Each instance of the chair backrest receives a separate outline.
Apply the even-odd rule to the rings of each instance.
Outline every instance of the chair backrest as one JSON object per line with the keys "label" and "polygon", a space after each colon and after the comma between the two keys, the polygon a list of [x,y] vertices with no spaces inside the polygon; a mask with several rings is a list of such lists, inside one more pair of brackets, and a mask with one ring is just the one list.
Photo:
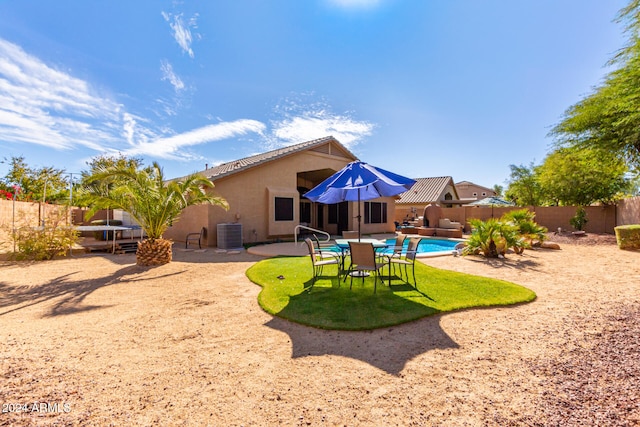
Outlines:
{"label": "chair backrest", "polygon": [[309,253],[312,263],[315,263],[316,259],[316,254],[315,249],[313,243],[310,238],[305,238],[305,242],[308,248]]}
{"label": "chair backrest", "polygon": [[343,231],[342,233],[342,237],[345,239],[355,239],[359,237],[358,235],[358,231]]}
{"label": "chair backrest", "polygon": [[409,239],[409,242],[406,255],[406,258],[410,260],[415,261],[417,250],[419,243],[424,239],[415,237]]}
{"label": "chair backrest", "polygon": [[319,239],[316,234],[313,234],[313,243],[315,243],[317,249],[320,250],[320,243]]}
{"label": "chair backrest", "polygon": [[351,259],[352,264],[362,268],[370,268],[375,270],[376,263],[375,260],[375,251],[373,246],[371,243],[359,242],[349,242],[350,249]]}
{"label": "chair backrest", "polygon": [[402,253],[404,242],[405,241],[407,236],[404,234],[398,234],[396,238],[396,242],[394,248],[394,254],[398,254]]}

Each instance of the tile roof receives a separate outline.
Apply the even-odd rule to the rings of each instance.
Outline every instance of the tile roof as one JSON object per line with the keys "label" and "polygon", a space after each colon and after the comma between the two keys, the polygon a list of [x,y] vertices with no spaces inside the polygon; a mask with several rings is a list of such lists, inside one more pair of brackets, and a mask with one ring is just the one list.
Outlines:
{"label": "tile roof", "polygon": [[[396,203],[404,203],[408,204],[413,203],[419,204],[428,203],[439,203],[442,194],[448,185],[454,186],[453,180],[451,176],[442,176],[444,177],[416,178],[416,184],[409,190],[401,194],[400,195],[399,199],[396,199]],[[457,198],[457,194],[452,195]]]}
{"label": "tile roof", "polygon": [[355,160],[357,159],[348,149],[332,136],[328,136],[322,138],[316,139],[262,153],[232,161],[209,168],[199,172],[212,181],[243,171],[264,163],[282,158],[289,155],[317,147],[331,142],[337,145]]}

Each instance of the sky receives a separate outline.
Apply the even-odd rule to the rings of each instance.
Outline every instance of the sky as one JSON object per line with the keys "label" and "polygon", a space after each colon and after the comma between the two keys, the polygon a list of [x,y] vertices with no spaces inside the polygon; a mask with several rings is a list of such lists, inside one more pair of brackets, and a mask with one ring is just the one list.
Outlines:
{"label": "sky", "polygon": [[506,185],[512,165],[540,164],[551,149],[550,129],[560,121],[565,110],[591,92],[611,69],[606,64],[626,41],[622,26],[614,20],[627,1],[615,0],[205,0],[196,1],[114,0],[99,2],[59,0],[0,1],[0,161],[0,176],[6,175],[10,158],[23,156],[30,167],[52,166],[72,174],[88,169],[87,162],[99,155],[137,156],[146,164],[158,161],[168,179],[183,176],[215,165],[292,144],[332,135],[364,162],[413,178],[452,176],[455,182],[470,181],[483,186]]}

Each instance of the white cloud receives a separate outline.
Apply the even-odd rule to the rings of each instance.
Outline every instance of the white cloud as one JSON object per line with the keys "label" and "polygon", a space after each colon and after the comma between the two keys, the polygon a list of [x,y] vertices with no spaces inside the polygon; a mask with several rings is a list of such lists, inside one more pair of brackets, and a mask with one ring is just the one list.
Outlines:
{"label": "white cloud", "polygon": [[[200,154],[189,152],[190,147],[257,133],[271,148],[283,146],[332,135],[349,147],[353,147],[373,132],[375,126],[369,122],[356,120],[347,113],[335,115],[327,103],[314,101],[313,95],[304,94],[292,97],[276,107],[277,119],[270,122],[270,130],[263,122],[247,119],[216,123],[178,134],[169,127],[166,117],[171,114],[176,115],[176,103],[159,100],[165,114],[157,113],[162,123],[156,124],[145,117],[131,113],[122,105],[110,97],[103,95],[88,82],[56,69],[22,50],[19,46],[0,39],[0,141],[10,144],[15,143],[35,144],[58,150],[67,150],[83,147],[102,153],[114,153],[182,160],[201,158]],[[183,87],[168,62],[163,62],[163,69],[166,77],[175,88]]]}
{"label": "white cloud", "polygon": [[185,88],[185,86],[183,82],[178,75],[174,72],[173,67],[168,61],[164,60],[161,63],[162,78],[161,76],[162,81],[168,80],[173,87],[176,92],[179,92]]}
{"label": "white cloud", "polygon": [[193,156],[182,148],[251,133],[264,134],[265,126],[262,122],[244,119],[207,126],[177,135],[169,127],[158,127],[142,116],[132,114],[114,100],[98,95],[89,83],[52,68],[38,59],[24,52],[20,47],[0,39],[0,140],[9,143],[25,143],[36,144],[59,150],[86,147],[101,153],[120,153],[134,155],[145,155],[158,158],[189,159]]}
{"label": "white cloud", "polygon": [[194,52],[191,47],[193,40],[193,36],[190,28],[197,28],[197,14],[189,20],[185,25],[182,14],[174,15],[165,12],[161,12],[163,17],[169,24],[173,32],[173,37],[184,52],[188,54],[192,58],[194,58]]}
{"label": "white cloud", "polygon": [[94,148],[114,140],[110,127],[119,120],[121,106],[108,98],[101,96],[84,81],[57,70],[23,51],[20,47],[0,38],[0,139],[9,142],[20,142],[37,144],[58,149],[68,149],[78,145]]}
{"label": "white cloud", "polygon": [[133,147],[124,151],[125,155],[151,155],[155,157],[172,159],[188,157],[188,153],[182,151],[184,148],[195,145],[232,138],[233,137],[250,133],[255,133],[262,134],[265,129],[265,125],[258,121],[246,119],[242,119],[231,122],[225,122],[206,126],[183,133],[167,137],[139,142]]}
{"label": "white cloud", "polygon": [[272,130],[268,142],[271,148],[282,145],[289,145],[331,135],[337,139],[346,146],[351,148],[361,142],[365,137],[370,136],[373,132],[375,125],[369,122],[355,120],[347,114],[337,114],[332,112],[330,107],[324,100],[312,101],[313,93],[296,95],[287,99],[281,104],[276,107],[276,114],[283,116],[271,122]]}

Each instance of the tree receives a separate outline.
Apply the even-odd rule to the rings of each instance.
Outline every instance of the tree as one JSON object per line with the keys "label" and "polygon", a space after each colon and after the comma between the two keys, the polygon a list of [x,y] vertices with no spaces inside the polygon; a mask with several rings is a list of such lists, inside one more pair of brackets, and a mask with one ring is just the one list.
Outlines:
{"label": "tree", "polygon": [[640,97],[640,0],[631,0],[628,6],[622,9],[617,19],[618,22],[626,22],[625,31],[629,36],[629,43],[615,55],[609,64],[619,66],[606,76],[603,83],[585,98],[567,109],[561,122],[552,129],[551,135],[555,137],[558,146],[606,150],[616,155],[636,168],[640,168],[640,109],[637,104]]}
{"label": "tree", "polygon": [[626,163],[611,153],[600,149],[593,149],[559,148],[548,155],[542,165],[537,168],[537,178],[543,193],[556,204],[586,206],[599,202],[605,204],[611,204],[631,191],[631,183],[625,176],[628,170]]}
{"label": "tree", "polygon": [[[81,182],[80,187],[88,190],[91,186],[91,191],[84,191],[78,192],[78,196],[74,201],[77,206],[88,206],[88,200],[84,196],[88,194],[100,194],[107,195],[110,189],[118,185],[118,178],[115,177],[107,181],[97,181],[92,179],[93,175],[103,170],[110,168],[125,168],[132,167],[137,169],[143,167],[143,159],[136,157],[129,157],[119,154],[118,156],[112,155],[102,155],[94,157],[87,164],[90,169],[81,171]],[[125,178],[119,178],[122,180]]]}
{"label": "tree", "polygon": [[537,179],[536,167],[532,162],[529,167],[522,165],[518,166],[514,165],[510,165],[511,173],[507,189],[505,193],[505,197],[519,206],[540,206],[543,202],[542,190]]}
{"label": "tree", "polygon": [[492,188],[497,198],[498,197],[502,197],[504,192],[504,187],[498,184],[495,184]]}
{"label": "tree", "polygon": [[39,168],[32,168],[26,162],[24,157],[11,157],[9,171],[2,180],[5,187],[11,187],[16,184],[20,187],[17,193],[17,200],[32,201],[65,202],[68,197],[68,182],[64,170],[57,169],[51,166]]}
{"label": "tree", "polygon": [[470,219],[469,222],[472,228],[472,232],[462,253],[464,255],[477,254],[482,253],[485,257],[492,258],[504,256],[510,248],[517,254],[522,254],[525,248],[531,248],[533,240],[543,241],[546,237],[547,229],[534,222],[535,214],[526,209],[506,212],[500,219],[490,218],[485,221],[475,218]]}
{"label": "tree", "polygon": [[510,211],[501,216],[501,220],[513,225],[517,228],[517,231],[524,241],[524,244],[518,246],[514,246],[514,251],[519,254],[522,253],[525,248],[531,248],[533,241],[536,240],[541,242],[546,239],[547,228],[539,225],[535,222],[535,213],[530,211],[527,209],[522,209],[518,210]]}
{"label": "tree", "polygon": [[518,233],[518,228],[514,225],[500,219],[490,218],[485,221],[475,218],[471,218],[469,222],[472,228],[472,232],[462,253],[464,255],[477,254],[481,252],[486,258],[497,258],[505,255],[508,249],[512,248],[521,254],[524,243],[524,239]]}
{"label": "tree", "polygon": [[136,256],[138,265],[158,265],[170,262],[172,257],[171,241],[163,239],[163,234],[172,223],[177,221],[181,212],[188,206],[202,204],[213,204],[228,210],[227,200],[207,193],[215,186],[210,180],[199,174],[190,175],[178,181],[165,181],[162,169],[155,161],[151,167],[141,169],[135,164],[120,164],[104,166],[97,166],[95,172],[85,179],[88,185],[84,188],[90,207],[87,217],[94,215],[98,210],[105,208],[119,208],[129,213],[140,225],[148,237],[139,244]]}

